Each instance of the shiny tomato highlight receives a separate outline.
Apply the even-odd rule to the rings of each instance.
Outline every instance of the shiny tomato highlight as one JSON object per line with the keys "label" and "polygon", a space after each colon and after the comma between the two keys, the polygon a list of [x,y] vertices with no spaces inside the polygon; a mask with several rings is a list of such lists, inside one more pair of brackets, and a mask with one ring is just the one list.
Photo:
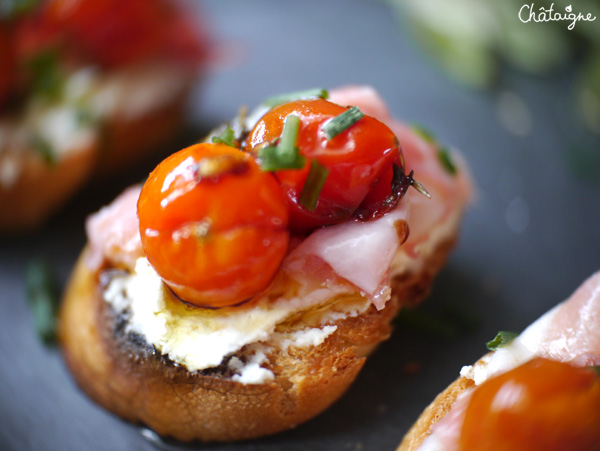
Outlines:
{"label": "shiny tomato highlight", "polygon": [[267,287],[277,271],[286,252],[289,238],[287,206],[278,184],[272,174],[263,172],[249,154],[225,145],[204,143],[191,146],[168,157],[151,173],[142,190],[138,204],[138,212],[142,242],[147,258],[168,286],[184,300],[198,306],[221,307],[238,304],[254,296]]}
{"label": "shiny tomato highlight", "polygon": [[574,367],[568,364],[541,358],[536,358],[511,371],[488,380],[475,389],[467,409],[460,439],[460,449],[466,451],[565,451],[583,451],[600,450],[600,377],[593,369]]}
{"label": "shiny tomato highlight", "polygon": [[[302,169],[278,170],[275,174],[287,198],[290,212],[290,228],[297,232],[306,232],[320,226],[337,223],[350,219],[359,210],[372,217],[385,213],[398,203],[379,202],[392,194],[391,180],[393,164],[403,172],[404,166],[402,153],[396,136],[385,124],[367,115],[329,141],[321,128],[325,123],[345,112],[347,109],[324,99],[295,101],[275,107],[264,115],[249,134],[245,149],[254,154],[266,143],[274,143],[281,136],[287,115],[297,115],[300,120],[297,143],[300,153],[306,160]],[[299,201],[313,158],[330,171],[321,192],[315,210],[309,211]],[[374,189],[373,202],[366,205],[362,204]],[[378,185],[384,179],[384,185]]]}

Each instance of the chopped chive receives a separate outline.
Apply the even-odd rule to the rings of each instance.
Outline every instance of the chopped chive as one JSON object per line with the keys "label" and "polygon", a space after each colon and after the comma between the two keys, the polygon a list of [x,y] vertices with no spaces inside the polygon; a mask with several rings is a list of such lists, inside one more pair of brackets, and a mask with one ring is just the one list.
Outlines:
{"label": "chopped chive", "polygon": [[289,160],[294,159],[297,149],[296,145],[300,123],[300,118],[295,115],[288,115],[285,120],[283,129],[278,146],[280,156],[285,160]]}
{"label": "chopped chive", "polygon": [[62,93],[65,77],[61,68],[59,56],[57,51],[45,50],[38,53],[27,61],[25,68],[27,72],[27,75],[31,77],[31,82],[32,90],[37,94],[47,99],[54,100],[59,99]]}
{"label": "chopped chive", "polygon": [[451,154],[449,149],[445,147],[440,147],[438,150],[438,157],[442,165],[446,170],[448,172],[453,175],[457,173],[457,169],[456,166],[452,160]]}
{"label": "chopped chive", "polygon": [[505,346],[512,342],[519,334],[515,332],[505,331],[499,331],[496,336],[493,340],[487,342],[486,345],[487,349],[491,351],[496,350],[497,348]]}
{"label": "chopped chive", "polygon": [[309,211],[314,211],[321,191],[327,178],[330,170],[324,166],[315,159],[312,159],[310,169],[299,199],[299,203]]}
{"label": "chopped chive", "polygon": [[78,106],[75,111],[75,118],[78,126],[85,127],[92,126],[98,124],[99,118],[95,115],[87,108],[83,106]]}
{"label": "chopped chive", "polygon": [[50,266],[46,263],[37,259],[28,266],[25,277],[27,301],[31,311],[37,332],[39,336],[46,345],[50,344],[56,339],[56,321],[58,310],[59,301],[58,290]]}
{"label": "chopped chive", "polygon": [[273,107],[286,103],[297,100],[316,98],[329,99],[329,94],[327,90],[319,88],[293,92],[275,96],[266,99],[263,103],[264,105],[272,108]]}
{"label": "chopped chive", "polygon": [[600,375],[600,366],[592,366],[592,368],[595,372],[596,370],[596,373]]}
{"label": "chopped chive", "polygon": [[327,122],[322,129],[325,134],[327,139],[330,140],[353,125],[365,116],[364,115],[357,106],[351,108]]}
{"label": "chopped chive", "polygon": [[417,134],[425,140],[431,144],[436,144],[437,141],[435,136],[434,133],[425,127],[419,124],[412,124],[411,129]]}
{"label": "chopped chive", "polygon": [[0,19],[13,19],[26,13],[36,7],[40,0],[3,0],[3,2],[0,2]]}
{"label": "chopped chive", "polygon": [[227,126],[220,135],[216,135],[211,138],[212,143],[219,144],[224,144],[229,146],[234,147],[235,132],[228,124]]}
{"label": "chopped chive", "polygon": [[53,166],[57,164],[57,158],[53,148],[49,141],[45,139],[38,135],[33,137],[32,142],[33,149],[38,153],[49,166]]}
{"label": "chopped chive", "polygon": [[296,145],[300,123],[300,118],[295,115],[288,115],[285,120],[283,130],[277,146],[268,146],[261,149],[258,154],[262,171],[275,171],[283,169],[299,169],[304,167],[305,159],[300,155],[299,150]]}
{"label": "chopped chive", "polygon": [[431,131],[421,125],[417,124],[411,125],[411,129],[417,134],[429,143],[436,146],[438,149],[438,157],[442,165],[447,172],[453,175],[457,173],[457,168],[452,159],[451,151],[446,147],[441,146],[439,145],[435,136]]}

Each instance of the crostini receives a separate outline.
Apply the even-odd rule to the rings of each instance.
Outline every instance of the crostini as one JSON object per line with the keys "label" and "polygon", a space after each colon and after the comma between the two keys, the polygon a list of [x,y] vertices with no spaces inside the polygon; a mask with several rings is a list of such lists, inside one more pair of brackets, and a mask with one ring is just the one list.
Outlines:
{"label": "crostini", "polygon": [[0,232],[22,232],[37,227],[89,178],[122,170],[171,139],[182,125],[186,97],[198,75],[208,62],[211,45],[201,24],[193,22],[176,2],[169,0],[132,0],[125,2],[114,0],[84,1],[45,0],[26,2],[10,2],[0,9],[0,59],[2,66],[0,77],[0,209]]}
{"label": "crostini", "polygon": [[65,296],[60,317],[60,339],[68,365],[80,386],[101,405],[130,421],[145,424],[161,435],[183,440],[224,441],[254,438],[291,428],[317,415],[341,396],[354,380],[372,349],[391,334],[390,322],[400,307],[422,300],[456,240],[463,212],[472,192],[467,168],[457,152],[445,150],[431,137],[392,118],[377,93],[370,87],[346,87],[329,92],[319,90],[270,99],[250,114],[240,116],[201,143],[171,155],[152,172],[143,187],[133,187],[87,220],[88,243],[77,263]]}
{"label": "crostini", "polygon": [[571,297],[548,312],[513,339],[509,334],[502,332],[488,346],[492,351],[473,365],[463,367],[460,377],[436,398],[426,409],[404,438],[397,451],[461,451],[506,450],[583,451],[600,450],[600,347],[600,271],[589,278]]}

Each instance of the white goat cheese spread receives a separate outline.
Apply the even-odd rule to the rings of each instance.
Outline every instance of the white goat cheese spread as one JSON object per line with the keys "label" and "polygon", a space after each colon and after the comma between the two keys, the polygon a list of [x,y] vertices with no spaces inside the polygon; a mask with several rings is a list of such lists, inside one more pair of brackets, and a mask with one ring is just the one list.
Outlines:
{"label": "white goat cheese spread", "polygon": [[[273,378],[272,372],[260,366],[266,361],[265,350],[274,345],[285,351],[291,346],[302,347],[317,346],[336,330],[336,326],[325,324],[334,318],[359,315],[370,306],[369,300],[362,297],[349,285],[328,286],[311,290],[310,294],[274,299],[261,298],[246,305],[229,308],[213,309],[190,307],[175,299],[146,258],[139,258],[132,274],[113,276],[104,293],[104,298],[118,314],[124,315],[128,322],[126,330],[143,336],[147,342],[174,361],[185,366],[190,372],[219,366],[227,356],[234,354],[245,346],[259,344],[252,358],[244,365],[238,357],[230,358],[229,367],[239,373],[233,378],[243,383],[262,383]],[[335,306],[319,314],[319,324],[301,329],[278,330],[278,326],[300,312],[312,313],[311,309],[324,306],[333,302]],[[348,302],[334,303],[340,296],[350,298]]]}
{"label": "white goat cheese spread", "polygon": [[549,323],[558,310],[559,305],[550,310],[529,326],[509,344],[498,348],[492,353],[485,356],[473,365],[465,366],[461,369],[461,376],[471,379],[478,385],[495,375],[506,372],[515,368],[532,359],[538,354],[537,347],[546,331]]}

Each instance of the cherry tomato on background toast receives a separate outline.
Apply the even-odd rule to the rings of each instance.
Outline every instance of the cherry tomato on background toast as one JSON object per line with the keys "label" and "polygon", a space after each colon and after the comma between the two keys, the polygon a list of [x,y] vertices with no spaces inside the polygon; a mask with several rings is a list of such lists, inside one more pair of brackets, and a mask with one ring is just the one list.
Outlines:
{"label": "cherry tomato on background toast", "polygon": [[196,64],[204,59],[207,53],[208,40],[200,24],[195,23],[178,8],[176,2],[160,0],[48,0],[45,5],[43,14],[46,21],[61,29],[62,34],[69,38],[68,49],[79,51],[79,55],[103,66],[112,67],[134,63],[159,56],[170,60],[188,64]]}
{"label": "cherry tomato on background toast", "polygon": [[251,155],[226,145],[205,143],[191,146],[168,157],[151,173],[142,190],[138,203],[138,212],[142,242],[147,258],[168,286],[185,301],[199,306],[220,307],[238,304],[254,296],[267,287],[274,276],[286,252],[289,238],[287,205],[274,175],[262,171]]}
{"label": "cherry tomato on background toast", "polygon": [[461,450],[478,451],[488,450],[501,451],[583,451],[600,450],[600,377],[592,368],[576,368],[568,364],[541,358],[536,358],[511,371],[490,379],[476,388],[468,405],[460,438]]}
{"label": "cherry tomato on background toast", "polygon": [[[287,199],[290,212],[290,228],[296,232],[307,232],[317,227],[341,222],[352,218],[358,210],[364,210],[368,216],[377,216],[394,207],[397,202],[384,205],[383,199],[392,195],[392,179],[394,165],[403,173],[404,165],[402,153],[396,136],[386,125],[372,117],[365,115],[357,122],[331,139],[326,138],[322,125],[349,109],[327,101],[318,99],[293,101],[273,108],[262,117],[250,133],[245,146],[246,151],[256,154],[265,143],[273,143],[281,136],[286,118],[290,115],[298,116],[300,120],[297,142],[300,154],[305,157],[305,165],[300,169],[277,170],[275,174]],[[300,198],[313,158],[329,171],[315,208],[311,211],[301,204]],[[381,202],[380,208],[370,208],[375,205],[363,205],[363,202],[374,189],[373,203]],[[380,180],[385,185],[379,186]]]}
{"label": "cherry tomato on background toast", "polygon": [[2,67],[0,70],[0,112],[5,101],[9,96],[15,80],[15,61],[13,47],[10,42],[9,27],[5,24],[0,23],[0,60],[2,63]]}

